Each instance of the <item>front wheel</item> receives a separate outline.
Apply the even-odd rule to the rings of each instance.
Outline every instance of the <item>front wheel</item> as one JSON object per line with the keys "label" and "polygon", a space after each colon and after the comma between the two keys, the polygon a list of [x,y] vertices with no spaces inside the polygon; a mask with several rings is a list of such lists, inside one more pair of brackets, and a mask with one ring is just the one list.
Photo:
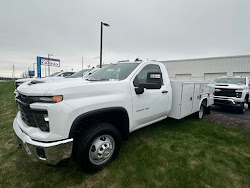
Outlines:
{"label": "front wheel", "polygon": [[115,159],[118,154],[120,149],[121,139],[121,135],[118,129],[112,125],[108,123],[98,123],[88,126],[85,130],[84,129],[76,139],[75,148],[75,159],[78,164],[83,171],[90,173],[96,172],[100,170],[113,160]]}
{"label": "front wheel", "polygon": [[242,103],[241,103],[239,108],[238,106],[238,113],[243,114],[245,112],[247,103]]}

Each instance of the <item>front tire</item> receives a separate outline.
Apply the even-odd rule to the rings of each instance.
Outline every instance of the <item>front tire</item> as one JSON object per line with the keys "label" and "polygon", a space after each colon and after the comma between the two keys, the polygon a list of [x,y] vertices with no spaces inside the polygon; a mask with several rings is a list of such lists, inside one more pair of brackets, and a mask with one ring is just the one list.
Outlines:
{"label": "front tire", "polygon": [[243,114],[244,113],[246,109],[245,108],[245,103],[241,103],[239,108],[238,109],[238,113]]}
{"label": "front tire", "polygon": [[116,158],[119,152],[121,143],[121,135],[118,129],[112,125],[108,123],[98,123],[89,126],[81,132],[79,136],[75,140],[75,144],[74,148],[75,160],[82,170],[88,173],[93,173],[97,172],[103,168],[109,163]]}

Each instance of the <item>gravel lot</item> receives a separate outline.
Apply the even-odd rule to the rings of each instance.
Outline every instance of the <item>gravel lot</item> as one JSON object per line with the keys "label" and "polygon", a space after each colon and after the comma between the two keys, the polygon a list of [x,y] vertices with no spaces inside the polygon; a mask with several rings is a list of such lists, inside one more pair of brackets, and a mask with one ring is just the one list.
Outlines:
{"label": "gravel lot", "polygon": [[235,110],[233,108],[229,107],[219,106],[213,105],[211,108],[211,114],[221,114],[231,117],[235,117],[239,118],[248,119],[250,120],[250,109],[246,110],[244,114],[242,114],[235,112]]}
{"label": "gravel lot", "polygon": [[236,127],[250,132],[250,120],[248,119],[246,119],[235,117],[230,116],[218,113],[216,113],[210,112],[212,113],[204,116],[204,120],[206,120],[220,124],[225,125],[223,126]]}

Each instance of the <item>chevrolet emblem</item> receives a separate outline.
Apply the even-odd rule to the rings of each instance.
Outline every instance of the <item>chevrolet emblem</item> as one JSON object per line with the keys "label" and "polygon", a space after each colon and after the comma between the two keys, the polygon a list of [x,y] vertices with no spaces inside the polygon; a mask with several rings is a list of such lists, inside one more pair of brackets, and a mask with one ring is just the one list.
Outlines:
{"label": "chevrolet emblem", "polygon": [[216,92],[220,92],[222,90],[220,89],[215,89]]}

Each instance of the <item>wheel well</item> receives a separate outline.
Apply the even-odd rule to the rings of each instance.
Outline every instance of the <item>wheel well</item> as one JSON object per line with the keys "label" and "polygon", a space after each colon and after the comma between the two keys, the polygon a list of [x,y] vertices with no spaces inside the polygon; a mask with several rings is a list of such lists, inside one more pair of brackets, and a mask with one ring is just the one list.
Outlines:
{"label": "wheel well", "polygon": [[204,99],[203,99],[201,104],[203,104],[206,108],[207,106],[207,98],[206,98]]}
{"label": "wheel well", "polygon": [[245,98],[246,99],[249,101],[249,94],[247,94]]}
{"label": "wheel well", "polygon": [[87,126],[89,126],[94,123],[97,122],[104,122],[109,123],[113,125],[120,131],[122,135],[124,140],[128,140],[129,128],[129,118],[127,112],[124,108],[109,108],[107,109],[103,109],[97,110],[80,115],[73,123],[69,134],[69,138],[73,138]]}

